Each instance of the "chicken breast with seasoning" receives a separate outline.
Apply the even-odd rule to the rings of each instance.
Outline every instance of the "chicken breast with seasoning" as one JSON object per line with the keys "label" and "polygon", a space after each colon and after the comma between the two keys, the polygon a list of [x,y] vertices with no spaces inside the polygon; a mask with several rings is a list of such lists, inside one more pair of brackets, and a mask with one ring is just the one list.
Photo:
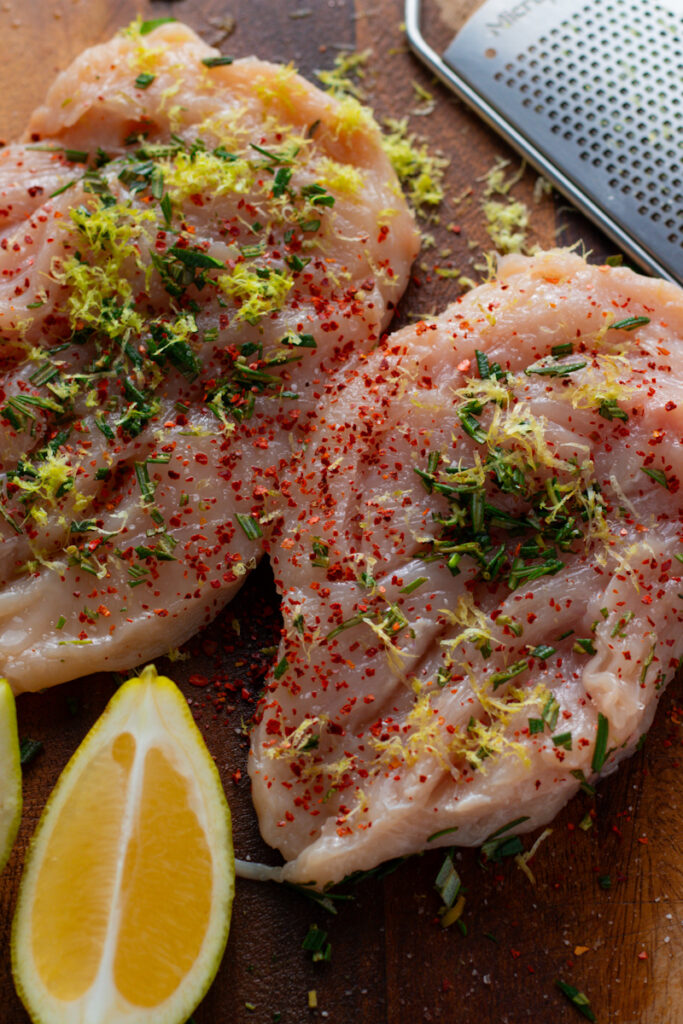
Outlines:
{"label": "chicken breast with seasoning", "polygon": [[0,328],[3,344],[0,414],[0,573],[1,671],[17,690],[41,688],[94,670],[131,668],[182,643],[226,604],[260,554],[262,501],[290,456],[291,439],[317,404],[318,381],[356,350],[376,344],[405,285],[418,236],[370,113],[353,101],[337,101],[287,69],[250,58],[229,62],[178,22],[153,28],[139,20],[111,41],[87,51],[62,73],[29,123],[25,139],[0,153]]}
{"label": "chicken breast with seasoning", "polygon": [[262,834],[286,856],[285,878],[321,886],[390,858],[445,844],[479,845],[493,834],[528,830],[547,822],[581,785],[589,785],[631,751],[651,721],[658,699],[683,653],[681,590],[682,528],[683,293],[674,285],[641,277],[626,269],[590,266],[574,253],[503,258],[497,280],[476,288],[435,319],[402,330],[336,373],[308,444],[279,495],[269,551],[283,600],[284,635],[253,735],[250,773]]}

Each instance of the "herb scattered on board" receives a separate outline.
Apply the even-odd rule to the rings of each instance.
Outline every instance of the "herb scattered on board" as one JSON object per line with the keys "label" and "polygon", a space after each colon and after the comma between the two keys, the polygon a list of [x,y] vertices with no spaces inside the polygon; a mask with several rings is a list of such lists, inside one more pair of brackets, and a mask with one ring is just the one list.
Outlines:
{"label": "herb scattered on board", "polygon": [[328,933],[324,929],[320,928],[314,923],[309,928],[307,933],[302,943],[302,949],[311,953],[313,962],[328,962],[331,960],[332,948],[331,944],[328,940]]}
{"label": "herb scattered on board", "polygon": [[595,1024],[596,1018],[592,1010],[587,996],[576,988],[560,979],[556,979],[555,983],[557,987],[571,1004],[577,1009],[582,1016]]}
{"label": "herb scattered on board", "polygon": [[20,762],[22,769],[27,768],[42,750],[43,746],[43,742],[26,737],[20,740]]}

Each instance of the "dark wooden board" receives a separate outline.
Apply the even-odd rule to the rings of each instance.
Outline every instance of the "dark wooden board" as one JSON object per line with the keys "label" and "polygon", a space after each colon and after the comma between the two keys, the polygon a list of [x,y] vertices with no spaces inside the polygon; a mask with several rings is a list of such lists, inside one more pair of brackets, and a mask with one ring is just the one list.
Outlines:
{"label": "dark wooden board", "polygon": [[[558,977],[586,992],[600,1024],[683,1024],[683,816],[677,792],[681,781],[683,700],[679,683],[666,694],[644,748],[600,787],[595,801],[582,794],[563,811],[534,861],[535,886],[509,861],[484,871],[475,851],[461,851],[456,862],[467,890],[466,933],[439,927],[433,883],[444,855],[435,851],[409,860],[391,875],[363,883],[333,919],[295,893],[270,885],[238,882],[231,936],[216,982],[194,1016],[195,1024],[299,1024],[307,1020],[344,1024],[402,1024],[433,1021],[462,1024],[571,1022],[582,1019],[554,987]],[[148,17],[175,14],[227,53],[291,61],[308,77],[331,65],[340,48],[373,51],[363,84],[379,118],[409,116],[410,128],[449,158],[445,203],[430,228],[435,244],[421,255],[396,322],[441,308],[461,290],[454,280],[437,276],[435,266],[454,267],[471,277],[488,243],[481,208],[482,178],[500,157],[520,163],[490,131],[431,79],[408,53],[401,27],[401,0],[236,0],[229,8],[219,0],[137,3],[125,0],[12,0],[0,6],[0,138],[15,138],[56,72],[85,46],[105,39],[139,12]],[[164,666],[182,685],[222,775],[232,808],[236,854],[277,862],[260,838],[249,796],[243,723],[248,720],[279,629],[277,597],[266,565],[248,581],[238,602],[186,648],[190,660]],[[43,740],[44,749],[25,775],[25,810],[19,840],[0,882],[0,1020],[5,1024],[26,1024],[28,1018],[14,993],[9,964],[10,923],[26,844],[58,774],[113,692],[114,680],[105,675],[79,680],[40,695],[24,695],[18,702],[21,735]],[[599,234],[557,198],[533,199],[536,175],[528,171],[513,191],[533,211],[529,242],[545,246],[578,242],[602,257],[612,250]],[[427,32],[442,49],[472,0],[434,0]],[[300,945],[311,923],[327,928],[334,948],[330,964],[313,964]],[[429,117],[410,114],[416,105],[413,81],[431,90],[437,105]],[[318,1010],[308,1010],[308,991],[317,992]],[[212,680],[206,688],[191,685],[199,674]],[[610,875],[611,889],[601,889],[598,879]],[[592,829],[578,827],[590,810]]]}

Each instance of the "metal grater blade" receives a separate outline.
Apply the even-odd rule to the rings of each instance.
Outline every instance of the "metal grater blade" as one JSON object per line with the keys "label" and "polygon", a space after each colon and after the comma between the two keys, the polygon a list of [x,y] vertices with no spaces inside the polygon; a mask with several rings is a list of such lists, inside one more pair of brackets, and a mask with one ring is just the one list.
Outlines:
{"label": "metal grater blade", "polygon": [[420,0],[406,0],[406,25],[410,43],[422,59],[630,255],[645,268],[683,284],[683,0],[488,0],[472,15],[440,58],[425,42],[419,27]]}

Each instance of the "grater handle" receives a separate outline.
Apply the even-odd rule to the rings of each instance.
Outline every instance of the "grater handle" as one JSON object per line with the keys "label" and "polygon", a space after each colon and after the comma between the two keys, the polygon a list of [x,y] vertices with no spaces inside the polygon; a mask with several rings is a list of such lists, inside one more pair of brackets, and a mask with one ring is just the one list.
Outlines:
{"label": "grater handle", "polygon": [[462,100],[474,109],[490,127],[500,135],[592,221],[618,246],[640,266],[658,276],[678,284],[683,284],[683,277],[677,279],[647,250],[599,207],[568,177],[459,75],[445,63],[424,38],[421,29],[421,0],[405,0],[404,12],[407,38],[412,50],[433,73]]}

